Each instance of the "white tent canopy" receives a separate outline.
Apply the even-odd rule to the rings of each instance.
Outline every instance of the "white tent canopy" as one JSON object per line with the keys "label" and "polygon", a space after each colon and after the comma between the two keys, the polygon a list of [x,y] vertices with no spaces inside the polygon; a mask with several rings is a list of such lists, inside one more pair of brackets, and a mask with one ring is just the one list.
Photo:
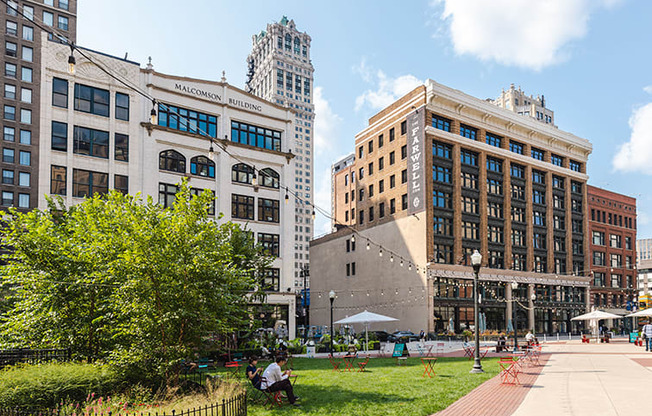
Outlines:
{"label": "white tent canopy", "polygon": [[571,318],[571,320],[582,320],[591,321],[591,326],[595,326],[596,330],[596,340],[599,334],[598,321],[604,319],[617,319],[622,318],[622,316],[602,311],[596,310],[591,312]]}
{"label": "white tent canopy", "polygon": [[345,318],[335,322],[335,324],[346,324],[363,323],[365,327],[366,348],[365,349],[367,353],[368,349],[368,329],[369,323],[386,322],[398,321],[398,319],[374,313],[366,311],[357,314],[350,317]]}

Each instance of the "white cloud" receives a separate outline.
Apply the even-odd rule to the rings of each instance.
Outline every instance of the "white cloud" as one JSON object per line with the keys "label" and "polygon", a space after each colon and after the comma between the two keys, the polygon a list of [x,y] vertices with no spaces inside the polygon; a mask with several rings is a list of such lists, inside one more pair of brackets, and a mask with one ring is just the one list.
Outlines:
{"label": "white cloud", "polygon": [[652,94],[652,85],[651,85],[644,87],[643,90],[647,93]]}
{"label": "white cloud", "polygon": [[630,118],[629,123],[631,130],[631,135],[629,141],[625,143],[620,147],[613,160],[613,165],[616,170],[633,172],[636,171],[646,174],[652,174],[652,103],[649,103],[635,110]]}
{"label": "white cloud", "polygon": [[[313,159],[315,161],[314,174],[312,179],[315,205],[330,213],[331,205],[331,170],[330,163],[337,159],[333,157],[341,151],[338,145],[340,138],[340,130],[343,119],[333,111],[329,101],[325,97],[323,88],[318,86],[314,92],[315,115]],[[330,220],[318,212],[314,224],[313,235],[319,235],[330,231]]]}
{"label": "white cloud", "polygon": [[583,38],[586,34],[591,13],[599,8],[612,8],[622,0],[551,0],[543,1],[521,0],[433,0],[430,5],[441,11],[440,19],[449,23],[448,28],[455,52],[460,55],[472,55],[484,61],[494,61],[500,64],[538,70],[565,60],[568,56],[568,45],[573,41]]}
{"label": "white cloud", "polygon": [[323,92],[323,88],[318,86],[314,91],[315,118],[314,127],[314,149],[316,156],[320,156],[332,150],[334,145],[339,137],[339,129],[342,122],[342,118],[333,112],[329,102],[324,96]]}
{"label": "white cloud", "polygon": [[389,105],[399,98],[412,90],[416,87],[423,84],[424,82],[411,74],[399,76],[395,78],[388,77],[382,70],[374,71],[368,68],[363,58],[360,66],[353,69],[359,73],[365,82],[373,85],[373,89],[368,89],[356,98],[355,110],[358,111],[366,106],[373,110],[379,110]]}

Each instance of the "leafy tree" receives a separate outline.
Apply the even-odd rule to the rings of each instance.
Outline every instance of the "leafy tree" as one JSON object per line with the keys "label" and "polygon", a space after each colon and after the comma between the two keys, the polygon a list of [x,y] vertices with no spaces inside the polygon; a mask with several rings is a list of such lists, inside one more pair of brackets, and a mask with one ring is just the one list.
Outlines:
{"label": "leafy tree", "polygon": [[22,213],[12,210],[2,231],[5,243],[13,249],[3,256],[8,264],[1,267],[3,284],[13,288],[12,303],[0,323],[1,342],[6,346],[54,347],[71,348],[75,354],[90,360],[105,359],[131,374],[157,374],[172,382],[179,361],[201,353],[207,336],[213,333],[228,333],[248,325],[248,304],[261,293],[255,290],[257,272],[268,266],[270,261],[255,244],[251,233],[236,224],[216,221],[208,216],[207,209],[215,201],[208,191],[193,197],[185,180],[171,208],[165,208],[151,201],[114,192],[96,196],[67,209],[60,200],[51,200],[49,210]]}

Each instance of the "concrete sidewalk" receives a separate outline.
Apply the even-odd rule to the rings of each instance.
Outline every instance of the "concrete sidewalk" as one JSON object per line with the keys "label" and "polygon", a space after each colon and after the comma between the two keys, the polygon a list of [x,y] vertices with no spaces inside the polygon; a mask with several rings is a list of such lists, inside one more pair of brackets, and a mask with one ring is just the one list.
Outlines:
{"label": "concrete sidewalk", "polygon": [[607,344],[582,344],[576,340],[565,344],[547,345],[545,351],[552,354],[539,376],[521,404],[513,414],[514,416],[553,415],[572,415],[576,416],[591,415],[628,415],[635,414],[643,408],[648,399],[649,387],[652,380],[652,352],[645,352],[645,349],[621,340]]}

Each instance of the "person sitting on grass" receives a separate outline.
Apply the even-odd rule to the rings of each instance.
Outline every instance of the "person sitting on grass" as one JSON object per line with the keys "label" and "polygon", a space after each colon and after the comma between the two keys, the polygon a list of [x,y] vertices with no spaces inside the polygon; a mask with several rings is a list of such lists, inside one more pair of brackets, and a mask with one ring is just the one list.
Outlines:
{"label": "person sitting on grass", "polygon": [[249,365],[246,369],[246,373],[245,373],[247,377],[255,388],[261,390],[261,380],[260,373],[262,372],[262,368],[256,368],[258,361],[258,357],[252,355],[249,359]]}
{"label": "person sitting on grass", "polygon": [[284,355],[279,355],[274,362],[267,367],[264,372],[263,375],[264,380],[262,384],[262,389],[272,392],[283,390],[286,394],[291,405],[299,406],[295,401],[299,398],[294,395],[292,384],[288,378],[291,374],[291,370],[281,371],[281,367],[287,363],[287,359]]}

